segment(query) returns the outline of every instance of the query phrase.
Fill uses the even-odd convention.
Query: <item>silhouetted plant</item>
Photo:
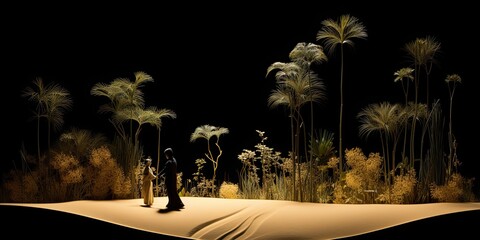
[[[321,30],[317,31],[316,40],[323,41],[327,50],[330,55],[334,53],[337,46],[340,46],[341,63],[340,70],[340,105],[339,128],[339,154],[340,174],[343,170],[343,145],[342,147],[343,137],[342,128],[343,122],[343,108],[344,102],[343,93],[344,71],[344,45],[350,46],[354,45],[353,39],[365,39],[368,37],[365,26],[355,17],[348,14],[339,16],[341,17],[336,21],[332,19],[323,20]]]

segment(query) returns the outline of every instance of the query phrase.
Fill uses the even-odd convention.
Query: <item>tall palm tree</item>
[[[153,78],[144,72],[134,72],[135,79],[132,81],[127,78],[116,78],[109,84],[98,83],[93,86],[90,92],[92,96],[100,96],[107,97],[110,102],[100,106],[99,113],[111,113],[110,121],[122,140],[116,141],[115,135],[114,142],[118,149],[114,153],[126,174],[129,174],[132,183],[134,186],[135,177],[133,169],[143,153],[142,147],[137,140],[142,126],[145,122],[144,98],[141,88],[146,82],[153,82]],[[124,128],[124,123],[129,121],[129,134],[127,134]],[[133,132],[134,127],[133,124],[135,121],[139,124],[135,134]]]
[[[207,140],[207,151],[208,151],[205,155],[212,163],[213,169],[213,173],[212,180],[215,185],[216,173],[219,163],[219,159],[223,152],[219,144],[220,138],[221,135],[230,133],[228,128],[207,125],[203,125],[198,127],[197,127],[190,137],[190,143],[202,138]],[[215,157],[211,149],[211,144],[210,140],[212,136],[216,136],[215,145],[217,147],[218,153],[216,157]]]
[[[70,110],[74,101],[71,99],[69,91],[55,83],[44,85],[42,78],[36,78],[33,83],[35,87],[28,87],[22,92],[22,96],[27,98],[30,101],[35,103],[36,105],[34,112],[37,119],[37,148],[38,160],[40,161],[41,156],[40,149],[40,118],[46,118],[47,122],[47,145],[50,149],[51,135],[51,129],[56,130],[62,126],[64,122],[64,114],[66,110]]]
[[[368,37],[365,26],[355,17],[348,14],[340,16],[339,20],[337,21],[330,19],[322,21],[322,28],[317,32],[316,39],[325,43],[325,47],[332,56],[338,45],[340,48],[341,59],[340,76],[340,106],[339,129],[339,168],[341,174],[343,170],[343,151],[342,140],[343,136],[342,132],[343,120],[343,107],[344,103],[343,98],[344,66],[344,45],[354,46],[353,39],[365,39]]]
[[[303,71],[310,71],[310,67],[312,63],[321,63],[327,61],[328,59],[323,50],[323,47],[319,45],[311,43],[299,42],[294,48],[289,55],[290,60],[298,63],[302,67],[306,69]],[[314,100],[313,102],[311,98],[310,103],[310,142],[314,142],[314,115],[313,106]],[[313,155],[311,152],[309,155],[309,175],[312,176],[313,174]],[[313,201],[313,190],[313,184],[310,184],[310,197],[311,197],[310,201]],[[310,177],[310,181],[313,181],[313,177]],[[309,81],[311,86],[313,84]]]
[[[300,159],[300,143],[301,127],[304,122],[300,111],[303,105],[311,101],[319,102],[325,98],[325,85],[319,80],[318,76],[311,71],[307,70],[307,71],[294,62],[286,63],[276,62],[271,64],[267,70],[267,76],[272,71],[277,70],[275,75],[277,82],[277,89],[273,90],[268,99],[268,104],[271,108],[279,106],[287,106],[290,110],[292,145],[293,177],[293,199],[297,201],[296,180],[296,173],[297,163]],[[302,195],[301,195],[299,200],[303,200]],[[302,189],[300,184],[300,190]]]

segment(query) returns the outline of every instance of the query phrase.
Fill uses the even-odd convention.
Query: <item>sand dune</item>
[[[90,201],[77,201],[57,203],[0,203],[2,218],[8,222],[2,231],[16,234],[41,235],[51,239],[62,234],[62,229],[78,237],[96,236],[108,239],[278,239],[305,239],[376,238],[403,239],[410,236],[446,236],[443,234],[452,234],[458,237],[477,234],[480,223],[480,203],[437,203],[404,205],[382,204],[326,204],[271,200],[228,199],[214,198],[182,197],[186,207],[178,211],[165,211],[167,197],[157,197],[152,207],[144,207],[142,199]]]

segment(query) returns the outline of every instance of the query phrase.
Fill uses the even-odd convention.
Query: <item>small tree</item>
[[[229,133],[228,128],[212,126],[210,125],[203,125],[196,128],[194,132],[191,134],[190,141],[193,142],[200,138],[207,139],[207,153],[205,153],[206,158],[211,161],[213,168],[213,173],[212,180],[214,185],[215,183],[216,173],[218,166],[220,158],[223,152],[219,144],[220,136]],[[216,138],[215,145],[218,150],[218,155],[215,157],[211,149],[211,144],[210,140],[214,135]]]

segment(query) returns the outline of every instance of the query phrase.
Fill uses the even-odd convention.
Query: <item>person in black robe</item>
[[[164,175],[165,179],[165,185],[167,190],[168,200],[168,204],[166,205],[167,209],[176,210],[184,208],[184,205],[178,193],[177,186],[177,164],[176,160],[173,155],[173,151],[171,147],[164,150],[164,154],[166,158],[165,168],[161,171]]]

